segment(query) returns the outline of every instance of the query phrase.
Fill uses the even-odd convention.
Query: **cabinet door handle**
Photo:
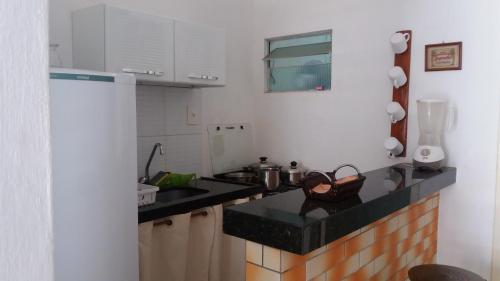
[[[194,79],[207,80],[215,81],[219,79],[219,77],[210,75],[200,75],[194,74],[190,74],[189,73],[188,78]]]
[[[188,78],[195,79],[204,79],[202,75],[190,74],[189,73]]]
[[[121,70],[125,73],[140,74],[146,75],[163,76],[165,72],[161,71],[145,70],[129,68],[125,68]]]
[[[125,73],[140,74],[149,74],[148,71],[149,70],[144,70],[128,68],[124,68],[121,70]]]

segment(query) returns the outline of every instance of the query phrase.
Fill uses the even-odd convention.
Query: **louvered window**
[[[330,29],[329,31],[324,31],[298,35],[275,38],[266,40],[268,50],[268,54],[264,59],[266,64],[267,92],[307,91],[310,90],[327,90],[331,89],[332,39],[332,33]]]

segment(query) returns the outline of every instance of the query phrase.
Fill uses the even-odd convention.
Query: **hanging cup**
[[[387,114],[389,115],[390,119],[393,124],[398,122],[404,119],[406,115],[406,113],[403,107],[397,102],[392,102],[387,105],[386,110]]]
[[[410,34],[408,33],[402,33],[399,32],[395,33],[391,36],[390,41],[392,49],[395,54],[401,54],[405,52],[408,48],[408,42],[410,39]]]
[[[401,154],[403,152],[404,148],[403,144],[397,139],[394,137],[388,137],[384,142],[384,148],[386,149],[388,157],[390,158],[394,158]]]

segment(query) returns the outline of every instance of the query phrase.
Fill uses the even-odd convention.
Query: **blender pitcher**
[[[444,130],[448,114],[448,102],[444,100],[425,99],[417,101],[417,108],[419,128],[420,133],[419,138],[419,145],[415,152],[413,161],[416,168],[433,170],[437,170],[443,167],[445,158],[445,154],[441,144],[441,140]]]

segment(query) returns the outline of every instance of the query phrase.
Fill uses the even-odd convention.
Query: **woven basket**
[[[303,190],[307,198],[316,199],[333,202],[337,202],[351,198],[357,195],[362,187],[366,178],[359,171],[355,166],[349,164],[345,164],[340,166],[332,172],[310,171],[302,183]],[[357,171],[357,179],[344,183],[339,183],[336,175],[338,171],[346,167],[350,167]],[[317,193],[312,190],[320,184],[328,184],[332,187],[325,193]]]

